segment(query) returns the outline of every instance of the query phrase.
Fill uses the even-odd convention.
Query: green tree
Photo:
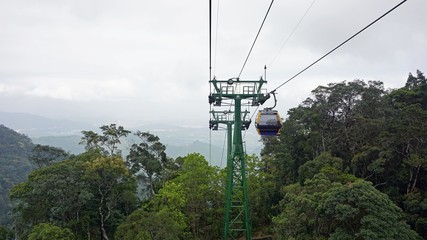
[[[423,109],[422,103],[422,99],[427,97],[427,91],[423,94],[420,86],[414,86],[409,90],[404,88],[396,90],[390,93],[388,100],[393,109],[390,114],[390,118],[388,122],[386,131],[382,134],[383,140],[383,155],[385,155],[388,161],[386,162],[389,166],[399,168],[405,172],[398,171],[392,175],[400,175],[396,180],[405,182],[406,189],[406,193],[414,191],[420,181],[426,182],[425,174],[427,167],[427,142],[424,140],[427,139],[427,109]],[[390,172],[385,171],[385,175],[390,175]],[[406,178],[404,181],[402,177]]]
[[[36,225],[31,232],[28,237],[28,240],[46,240],[50,239],[61,240],[73,240],[74,236],[70,229],[66,228],[61,228],[57,226],[47,223],[42,223],[37,225]]]
[[[342,171],[343,165],[343,160],[339,158],[331,156],[330,152],[325,152],[321,154],[316,158],[314,160],[308,161],[298,169],[300,182],[303,185],[306,179],[312,179],[316,174],[320,173],[322,169],[327,168],[333,169],[338,171]]]
[[[1,226],[0,227],[0,239],[7,240],[13,240],[14,238],[14,236],[13,231],[5,227]]]
[[[376,189],[370,183],[360,180],[344,185],[338,185],[326,192],[318,209],[320,218],[318,222],[325,223],[320,226],[320,232],[327,235],[331,239],[419,239],[418,235],[415,231],[411,230],[404,220],[402,210],[393,203],[387,196]]]
[[[118,228],[115,236],[119,239],[188,239],[189,235],[187,229],[187,220],[182,210],[186,203],[185,193],[181,184],[178,184],[172,181],[168,181],[163,188],[160,189],[158,194],[146,205],[132,213]]]
[[[166,240],[185,239],[185,229],[187,225],[184,220],[184,215],[180,211],[164,208],[156,212],[151,211],[151,212],[141,209],[135,211],[118,227],[115,238],[119,240]]]
[[[120,225],[116,236],[120,239],[135,239],[139,237],[145,239],[219,239],[223,222],[223,183],[219,169],[209,165],[202,155],[194,153],[178,159],[180,167],[176,173],[176,177],[165,182],[164,186],[160,188],[157,194],[142,208],[130,216],[124,223]],[[142,229],[139,233],[135,231],[133,226],[138,226]],[[170,231],[166,231],[166,226],[170,226]],[[171,218],[168,220],[162,219],[166,217]],[[151,219],[148,223],[146,219]]]
[[[102,148],[101,144],[102,140],[100,135],[99,134],[92,131],[82,131],[83,136],[78,144],[85,145],[85,150],[88,151],[102,151],[100,152],[106,151]]]
[[[306,180],[303,186],[298,183],[289,185],[283,188],[283,192],[285,193],[282,201],[280,202],[279,207],[280,214],[273,218],[273,227],[275,234],[278,239],[320,239],[325,238],[317,231],[318,225],[318,215],[316,210],[320,204],[320,201],[322,194],[332,187],[333,183],[322,174],[320,174],[315,176],[315,178]]]
[[[387,196],[373,187],[371,183],[361,180],[353,180],[343,184],[343,180],[352,178],[340,176],[340,172],[335,172],[335,178],[341,179],[341,182],[331,181],[330,169],[325,167],[311,179],[307,179],[303,185],[297,184],[289,185],[284,188],[286,198],[280,203],[281,212],[273,221],[277,236],[281,239],[419,239],[419,235],[406,224],[402,210],[393,203]]]
[[[50,223],[60,227],[65,227],[72,230],[77,239],[84,239],[101,238],[102,234],[113,235],[118,223],[135,209],[136,201],[136,182],[128,173],[123,160],[117,157],[107,157],[95,152],[88,152],[71,158],[34,171],[28,176],[28,180],[13,187],[10,193],[10,197],[14,202],[14,228],[19,239],[26,239],[32,227],[40,223]]]
[[[416,77],[410,73],[405,87],[393,91],[387,96],[387,100],[391,108],[386,130],[382,134],[382,151],[380,154],[383,160],[381,165],[382,169],[381,175],[382,181],[387,183],[382,186],[382,190],[390,196],[398,203],[402,205],[412,227],[425,238],[427,237],[426,231],[427,221],[427,212],[423,206],[427,198],[427,141],[427,85],[426,80],[422,72],[418,70]]]
[[[11,213],[12,205],[8,197],[10,189],[16,184],[25,181],[28,175],[34,167],[28,159],[34,146],[33,142],[28,137],[0,124],[0,225],[7,226],[11,225]]]
[[[160,139],[156,136],[147,132],[138,131],[134,134],[142,141],[138,144],[134,144],[131,146],[129,155],[127,157],[127,164],[131,172],[143,183],[145,187],[144,192],[144,197],[150,199],[155,195],[156,191],[156,184],[160,180],[161,174],[165,172],[165,167],[167,167],[169,161],[165,153],[166,147],[159,141]]]
[[[340,157],[343,161],[343,169],[352,170],[357,174],[360,172],[370,178],[371,174],[362,168],[354,168],[367,166],[368,163],[361,162],[361,157],[357,163],[353,160],[354,156],[362,151],[367,151],[372,148],[378,148],[382,145],[378,137],[385,127],[386,102],[383,98],[385,91],[382,83],[377,81],[364,82],[359,80],[351,82],[332,83],[325,86],[320,86],[312,91],[313,97],[305,100],[299,106],[288,111],[288,117],[283,125],[280,135],[277,139],[269,139],[265,141],[262,156],[274,178],[278,192],[281,186],[295,183],[299,178],[299,168],[308,161],[312,160],[324,152],[330,152],[332,156]]]
[[[412,225],[417,232],[425,239],[427,238],[427,216],[426,218],[427,212],[427,192],[417,189],[409,193],[404,196],[403,204],[405,211],[409,218],[408,222]]]
[[[333,183],[347,184],[339,179],[344,177],[338,173],[352,173],[357,177],[372,182],[374,187],[387,194],[397,206],[402,206],[409,224],[420,234],[424,236],[427,214],[422,207],[414,207],[424,203],[426,195],[427,177],[427,134],[427,82],[422,72],[418,70],[416,75],[410,74],[405,87],[390,91],[385,91],[382,83],[377,81],[370,81],[366,83],[358,80],[351,82],[334,83],[319,87],[312,91],[313,97],[307,99],[296,108],[288,110],[289,117],[284,124],[279,137],[265,141],[262,158],[265,163],[266,172],[271,174],[277,193],[281,186],[291,186],[299,181],[295,191],[300,191],[299,187],[305,187],[306,182],[321,172]],[[337,157],[342,160],[342,167],[338,168],[324,161],[315,161],[318,156],[324,156],[325,151],[331,154],[326,159]],[[287,192],[283,191],[284,199],[287,200]]]
[[[271,217],[273,214],[273,207],[276,195],[275,188],[272,175],[266,171],[266,167],[264,162],[260,161],[259,157],[255,155],[251,155],[245,157],[247,165],[246,172],[248,188],[250,203],[250,211],[251,223],[253,231],[262,234],[268,234],[266,225],[268,227],[271,223]]]
[[[131,131],[127,130],[122,126],[118,126],[115,124],[108,125],[104,125],[100,127],[102,134],[99,134],[92,131],[82,131],[83,136],[79,144],[85,145],[85,151],[99,151],[104,154],[111,155],[109,156],[121,155],[121,151],[117,148],[121,142],[120,139],[127,136]]]
[[[315,149],[319,153],[324,151],[328,151],[344,160],[344,168],[350,167],[350,162],[355,153],[358,152],[365,146],[375,142],[375,137],[381,130],[378,123],[382,120],[385,115],[384,110],[384,102],[381,97],[385,94],[382,82],[370,81],[367,84],[359,79],[351,82],[345,82],[330,84],[327,87],[321,86],[312,91],[315,98],[305,102],[305,107],[314,112],[309,115],[312,119],[307,119],[308,124],[305,129],[311,129],[309,135],[314,131]],[[375,123],[375,127],[371,126]]]
[[[84,218],[85,206],[95,197],[88,187],[90,185],[82,178],[83,168],[83,162],[91,158],[90,154],[85,154],[72,159],[62,161],[34,171],[28,176],[28,180],[13,187],[10,192],[11,199],[14,200],[15,224],[15,231],[20,238],[25,238],[32,226],[42,223],[46,223],[50,222],[56,225],[63,226],[69,226],[74,229],[79,228],[80,222],[75,220]]]
[[[119,155],[121,155],[121,151],[118,149],[118,145],[121,143],[120,138],[125,137],[132,131],[127,130],[122,126],[116,126],[116,124],[112,124],[108,125],[104,125],[99,128],[101,129],[103,134],[100,139],[101,139],[102,146],[103,145],[109,150],[110,156]]]
[[[99,157],[84,164],[85,170],[85,179],[90,182],[96,192],[99,224],[101,232],[101,239],[108,240],[107,222],[111,221],[119,204],[122,194],[126,189],[126,179],[130,177],[124,161],[120,158],[116,157]]]
[[[222,191],[223,185],[217,168],[210,166],[203,156],[194,152],[184,157],[182,167],[178,172],[178,176],[171,181],[182,187],[185,198],[185,203],[182,210],[186,217],[193,236],[196,239],[215,239],[219,237],[220,229],[218,225],[222,226],[222,217],[219,218],[222,209],[223,193]]]
[[[54,162],[60,161],[69,157],[69,154],[64,151],[64,150],[60,148],[54,147],[48,145],[44,145],[36,144],[31,153],[29,160],[39,168],[43,167],[48,166]]]
[[[291,184],[283,187],[284,199],[279,203],[280,214],[273,218],[273,224],[276,235],[282,238],[288,239],[321,239],[325,237],[318,229],[325,223],[318,222],[319,216],[317,210],[321,203],[324,194],[330,189],[337,185],[341,185],[345,183],[355,181],[356,177],[342,172],[343,160],[332,156],[328,153],[324,153],[311,161],[309,161],[302,165],[299,170],[301,179],[299,183]]]

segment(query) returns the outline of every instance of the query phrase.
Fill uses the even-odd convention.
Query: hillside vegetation
[[[0,124],[0,225],[4,225],[10,221],[10,212],[11,207],[8,196],[9,190],[17,183],[25,181],[28,174],[32,169],[32,167],[28,158],[34,146],[30,139],[26,136],[18,133]]]
[[[410,74],[404,87],[386,92],[382,82],[357,80],[330,84],[318,87],[312,91],[313,95],[298,106],[291,109],[278,137],[263,138],[264,147],[260,157],[253,155],[246,157],[252,228],[255,237],[268,236],[275,239],[427,239],[427,83],[423,74],[418,70],[416,76]],[[38,168],[30,173],[27,180],[14,186],[10,192],[10,197],[14,203],[14,234],[19,239],[217,239],[222,236],[225,187],[225,170],[209,165],[202,155],[195,153],[173,159],[166,155],[166,148],[154,134],[139,131],[132,133],[121,126],[112,124],[102,126],[100,133],[82,131],[83,137],[81,142],[86,152],[76,156],[69,156],[63,161],[42,161]],[[122,156],[119,146],[121,141],[132,134],[138,139],[130,148],[127,156]]]
[[[299,239],[317,239],[321,238],[342,239],[414,239],[411,234],[399,235],[404,231],[393,224],[405,221],[423,237],[427,238],[427,85],[423,74],[418,70],[416,76],[410,74],[404,87],[396,90],[385,91],[382,83],[377,81],[364,82],[359,80],[329,84],[328,86],[320,86],[312,91],[313,97],[307,99],[299,106],[288,111],[289,116],[284,124],[279,138],[266,139],[262,157],[266,171],[274,184],[272,191],[276,194],[267,205],[278,205],[279,215],[273,218],[273,224],[283,237]]]

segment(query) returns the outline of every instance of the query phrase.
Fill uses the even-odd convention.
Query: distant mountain
[[[79,134],[82,130],[92,130],[98,128],[89,124],[81,122],[67,120],[65,119],[52,119],[30,114],[22,113],[18,113],[0,112],[0,123],[13,129],[18,132],[23,133],[31,137],[51,136],[55,136],[62,135],[62,136],[73,135]]]
[[[190,153],[196,152],[201,154],[213,165],[225,167],[226,163],[226,146],[224,146],[225,138],[225,131],[213,131],[210,135],[208,126],[196,126],[190,125],[186,126],[170,125],[158,123],[156,124],[142,125],[136,129],[131,129],[134,133],[136,130],[147,131],[159,137],[161,142],[166,145],[166,152],[168,156],[175,158],[179,156],[185,156]],[[248,133],[245,143],[245,149],[248,154],[254,154],[259,155],[263,146],[259,141],[259,136],[252,133]],[[128,142],[129,147],[132,143],[137,141],[137,138],[128,137]],[[211,148],[209,142],[211,142]]]
[[[36,144],[53,146],[56,147],[61,148],[67,152],[77,155],[83,153],[84,151],[84,146],[79,144],[81,140],[82,135],[71,135],[69,136],[46,136],[34,138],[31,138],[34,143]]]
[[[34,148],[34,145],[28,137],[18,133],[13,130],[2,125],[0,125],[0,225],[5,225],[10,223],[10,215],[9,215],[11,208],[10,202],[8,197],[9,191],[15,184],[25,181],[28,174],[33,168],[28,159],[32,149]]]
[[[189,153],[196,152],[201,153],[208,161],[211,160],[214,165],[226,164],[223,147],[225,139],[225,131],[214,131],[210,133],[208,126],[200,126],[188,123],[187,125],[180,125],[173,123],[152,123],[150,124],[143,124],[138,127],[130,128],[124,125],[125,128],[134,132],[138,131],[149,132],[159,137],[161,142],[167,146],[167,154],[171,157],[185,156]],[[12,113],[0,112],[0,124],[4,124],[18,132],[28,135],[36,144],[47,145],[61,148],[73,154],[79,154],[84,151],[84,147],[78,144],[82,136],[81,131],[86,130],[91,130],[96,132],[100,132],[99,126],[95,126],[87,123],[67,120],[52,119],[36,115],[21,113]],[[245,147],[248,154],[259,154],[261,149],[262,145],[259,141],[259,136],[255,133],[254,129],[250,129],[245,135]],[[133,143],[139,140],[131,134],[122,143],[121,148],[125,156]],[[211,149],[208,142],[212,143]]]
[[[166,147],[166,152],[169,157],[176,158],[180,156],[183,157],[189,154],[194,152],[202,154],[211,165],[221,166],[225,166],[226,162],[226,148],[223,154],[223,148],[215,146],[210,147],[208,143],[204,143],[200,141],[196,141],[186,146],[168,145]]]
[[[201,154],[205,156],[206,160],[211,161],[212,165],[220,166],[222,161],[224,167],[226,160],[223,159],[227,157],[223,153],[222,148],[212,145],[210,150],[208,143],[204,143],[200,141],[195,141],[189,144],[183,145],[175,145],[166,143],[163,139],[160,139],[161,142],[166,145],[166,152],[169,157],[175,158],[181,156],[181,157],[185,156],[190,153],[196,152]],[[79,145],[82,136],[73,135],[71,136],[47,136],[35,138],[32,138],[32,140],[35,144],[48,145],[61,148],[70,153],[75,154],[79,154],[84,152],[84,146]],[[131,136],[123,141],[122,139],[122,144],[120,148],[124,156],[128,154],[129,148],[131,144],[137,142],[138,140]]]

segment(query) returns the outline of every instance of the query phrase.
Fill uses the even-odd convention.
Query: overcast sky
[[[97,124],[118,123],[130,127],[149,122],[163,122],[207,127],[209,106],[206,99],[209,93],[208,48],[208,0],[189,0],[183,1],[159,0],[0,0],[0,111],[29,113],[55,118],[64,118]],[[276,0],[242,75],[242,79],[258,79],[263,73],[263,67],[267,64],[268,88],[274,88],[400,2],[393,0],[316,0]],[[409,72],[427,71],[427,0],[409,0],[400,7],[318,64],[279,90],[278,110],[284,115],[289,108],[294,107],[310,95],[310,91],[319,85],[346,80],[362,79],[384,81],[386,88],[403,87]],[[233,0],[221,1],[213,0],[213,72],[220,80],[237,76],[269,5],[270,0]],[[311,9],[284,47],[284,43],[300,19],[311,5]]]

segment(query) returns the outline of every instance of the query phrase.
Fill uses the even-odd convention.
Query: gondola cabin
[[[282,126],[282,120],[280,116],[276,110],[269,109],[259,110],[256,120],[255,125],[259,134],[262,136],[277,136]]]

